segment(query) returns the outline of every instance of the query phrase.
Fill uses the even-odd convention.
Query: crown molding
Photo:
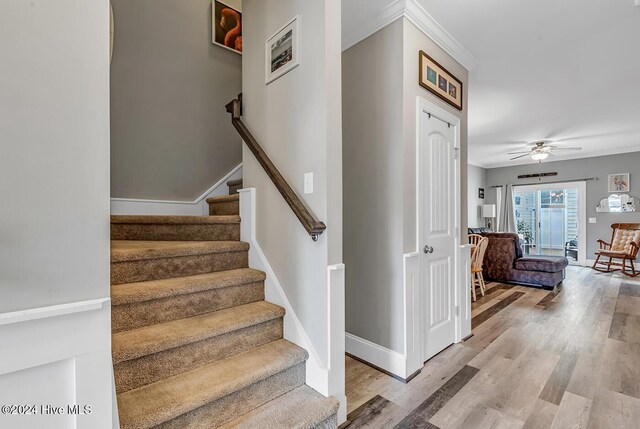
[[[469,71],[475,69],[480,62],[468,51],[449,33],[415,0],[395,0],[381,11],[367,19],[363,24],[344,33],[342,37],[343,52],[400,18],[406,18],[435,43]]]

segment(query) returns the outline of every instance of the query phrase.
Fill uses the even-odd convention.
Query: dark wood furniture
[[[317,241],[326,228],[324,223],[316,219],[284,178],[255,138],[243,122],[241,118],[242,112],[242,94],[239,94],[237,99],[233,100],[226,105],[226,111],[230,113],[232,118],[232,123],[246,144],[258,161],[301,223],[311,237],[313,241]]]
[[[640,223],[616,223],[612,225],[612,235],[610,243],[601,239],[597,240],[601,248],[595,252],[597,256],[592,268],[602,272],[612,272],[620,270],[612,267],[620,267],[622,273],[628,276],[634,277],[640,275],[640,272],[636,272],[634,264],[637,255],[640,248]],[[601,258],[606,259],[601,262]]]

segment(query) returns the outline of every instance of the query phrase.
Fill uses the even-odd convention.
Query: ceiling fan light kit
[[[531,158],[532,160],[540,162],[548,158],[549,154],[550,153],[539,151],[541,152],[534,152],[531,154]]]
[[[541,162],[546,159],[551,155],[553,155],[553,152],[557,150],[581,150],[581,147],[560,147],[553,145],[549,145],[545,140],[533,143],[531,149],[523,152],[508,152],[507,155],[519,155],[510,160],[514,160],[529,156],[530,156],[533,161]]]

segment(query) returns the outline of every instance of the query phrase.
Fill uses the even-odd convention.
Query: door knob
[[[433,247],[426,245],[425,245],[424,249],[424,253],[426,254],[430,254],[433,253],[434,249]]]

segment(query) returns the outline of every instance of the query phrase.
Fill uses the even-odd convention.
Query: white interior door
[[[423,111],[420,118],[419,155],[419,193],[420,215],[419,224],[421,244],[421,289],[423,316],[423,357],[425,361],[455,342],[455,306],[456,230],[456,209],[455,128]]]

